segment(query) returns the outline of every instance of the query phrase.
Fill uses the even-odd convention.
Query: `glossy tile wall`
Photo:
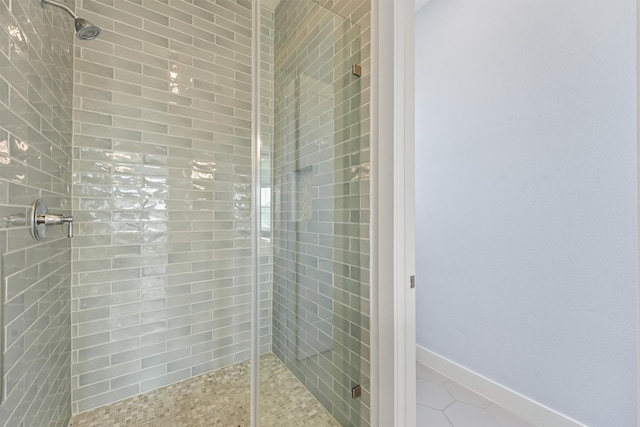
[[[351,183],[353,194],[357,194],[360,199],[359,208],[359,223],[360,228],[358,242],[353,243],[358,246],[359,265],[360,299],[353,299],[360,312],[360,319],[359,323],[361,330],[360,342],[361,346],[360,355],[360,379],[362,387],[362,396],[358,400],[361,406],[359,411],[362,425],[368,425],[370,418],[370,378],[371,374],[370,357],[370,315],[371,311],[370,290],[370,222],[371,218],[370,205],[370,132],[371,48],[371,0],[319,0],[319,4],[346,18],[359,26],[360,34],[360,62],[362,75],[359,80],[360,93],[359,100],[360,106],[359,110],[360,118],[359,122],[353,125],[359,127],[360,139],[359,164],[354,163],[352,167],[358,170],[357,177]],[[359,189],[355,190],[356,185]]]
[[[73,246],[72,355],[73,411],[80,412],[249,358],[250,345],[251,234],[250,230],[251,140],[251,2],[246,0],[171,0],[165,1],[81,0],[77,13],[99,24],[104,31],[99,39],[76,48],[73,202],[79,229]],[[263,343],[270,343],[270,337],[263,335]]]
[[[261,187],[260,192],[261,198],[260,217],[261,227],[260,231],[259,252],[260,261],[259,270],[260,289],[259,324],[261,338],[260,347],[261,354],[272,351],[273,279],[273,240],[271,232],[271,163],[274,139],[274,109],[275,105],[274,82],[274,11],[264,5],[261,9],[261,22],[260,89],[260,134],[261,152],[260,171]]]
[[[4,295],[3,318],[5,337],[3,352],[4,400],[0,405],[0,426],[66,426],[71,413],[70,396],[70,316],[71,246],[63,227],[50,227],[47,238],[38,242],[31,238],[24,221],[30,206],[36,198],[43,198],[52,212],[69,214],[71,207],[71,175],[73,52],[74,34],[73,21],[59,9],[42,8],[39,1],[2,0],[0,6],[0,254],[4,263],[4,277],[0,279]],[[73,0],[64,2],[73,9]]]
[[[352,167],[358,170],[357,179],[353,180],[351,184],[355,194],[360,197],[359,212],[359,223],[360,229],[358,242],[353,244],[358,245],[359,265],[360,298],[352,300],[354,307],[358,307],[360,314],[359,324],[361,329],[360,344],[360,379],[362,387],[362,395],[357,401],[360,406],[359,412],[361,425],[369,425],[371,412],[370,405],[370,379],[371,375],[370,354],[370,343],[371,339],[370,324],[371,303],[370,298],[370,187],[370,126],[371,52],[371,0],[319,0],[319,4],[348,19],[359,26],[360,32],[360,63],[362,67],[362,75],[359,80],[360,92],[360,121],[355,125],[359,126],[360,138],[359,164],[354,163]],[[355,186],[360,187],[356,192]]]
[[[363,64],[361,48],[363,39],[368,54],[368,2],[331,2],[324,5],[363,23],[365,30],[327,9],[309,1],[283,0],[275,12],[275,66],[274,217],[274,255],[273,342],[274,352],[286,365],[343,425],[367,425],[369,417],[368,402],[369,363],[368,194],[368,104],[362,105],[369,82],[351,74],[352,63]],[[359,400],[351,400],[351,388],[359,384],[365,385],[365,395]]]

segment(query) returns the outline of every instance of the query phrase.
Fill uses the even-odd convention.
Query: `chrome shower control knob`
[[[40,240],[46,237],[47,227],[53,225],[61,225],[66,223],[68,226],[68,232],[67,234],[69,238],[73,237],[73,217],[60,214],[50,214],[46,205],[41,199],[37,199],[34,203],[32,210],[32,216],[31,233],[35,240]]]
[[[48,208],[46,204],[41,199],[37,199],[34,203],[32,208],[31,223],[31,229],[30,229],[32,236],[35,240],[41,240],[46,237],[47,229],[46,224],[37,220],[37,218],[47,213]]]

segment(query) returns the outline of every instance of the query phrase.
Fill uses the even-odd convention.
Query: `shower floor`
[[[249,361],[245,361],[127,399],[73,416],[68,427],[112,427],[131,426],[176,427],[217,426],[242,427],[249,426],[249,406],[250,368]],[[260,357],[260,426],[323,426],[340,427],[340,425],[286,367],[272,354],[267,354]]]

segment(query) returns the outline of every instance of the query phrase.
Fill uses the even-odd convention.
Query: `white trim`
[[[637,128],[637,136],[638,140],[637,145],[637,181],[638,201],[640,201],[640,69],[638,69],[640,66],[640,0],[637,0],[636,5],[637,17],[636,21],[637,43],[637,60],[636,64],[637,88],[636,86],[637,93],[636,97],[637,101],[637,118],[636,122]],[[636,370],[637,378],[636,399],[640,399],[640,278],[637,278],[637,304],[636,308],[637,312],[637,345],[636,350],[637,362],[637,366]],[[638,210],[638,247],[640,249],[640,210]],[[640,404],[637,404],[637,426],[640,427]],[[640,252],[637,248],[638,253],[638,261],[637,266],[640,266]]]
[[[416,346],[417,362],[429,367],[450,379],[466,387],[514,413],[516,415],[537,425],[543,426],[566,427],[585,427],[585,425],[497,383],[454,362],[447,359],[420,346]]]
[[[415,426],[415,291],[409,288],[409,276],[414,274],[413,219],[413,109],[413,39],[414,0],[372,0],[371,130],[371,230],[372,376],[371,425],[376,426]]]
[[[410,287],[410,276],[415,275],[415,202],[414,145],[415,123],[414,45],[415,37],[414,27],[415,11],[413,1],[395,1],[394,6],[395,27],[394,36],[395,41],[394,80],[394,111],[395,115],[394,128],[394,263],[395,278],[394,285],[396,343],[396,407],[399,412],[396,417],[396,426],[416,426],[416,362],[414,349],[416,345],[415,290]]]
[[[371,371],[372,381],[371,398],[371,423],[373,427],[394,425],[394,361],[393,356],[394,338],[393,329],[389,327],[393,322],[393,295],[389,293],[390,286],[381,286],[393,282],[391,277],[393,266],[382,260],[388,260],[392,252],[382,242],[392,245],[392,233],[381,224],[390,224],[393,220],[388,208],[392,201],[388,184],[391,180],[392,165],[387,168],[383,166],[383,162],[388,159],[390,144],[383,144],[379,141],[392,141],[393,121],[389,122],[389,117],[393,118],[393,76],[392,63],[393,47],[392,43],[393,25],[389,18],[393,11],[393,3],[389,0],[372,0],[371,45],[371,121],[371,297],[372,334]]]

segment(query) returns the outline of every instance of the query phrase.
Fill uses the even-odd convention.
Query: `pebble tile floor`
[[[417,413],[418,427],[535,427],[535,425],[518,417],[502,407],[449,379],[424,365],[417,363]]]
[[[147,427],[211,427],[215,426],[236,427],[249,426],[249,408],[250,364],[246,361],[223,368],[149,392],[73,416],[68,427],[122,427],[126,426]],[[261,426],[296,427],[341,427],[328,412],[282,363],[271,353],[260,358],[260,422]]]

